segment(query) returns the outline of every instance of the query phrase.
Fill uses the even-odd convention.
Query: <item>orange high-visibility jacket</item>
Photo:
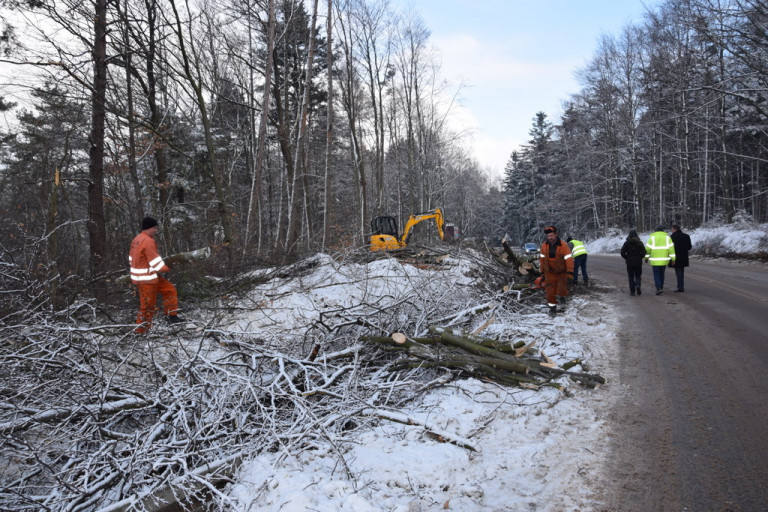
[[[568,272],[572,273],[574,266],[571,251],[567,244],[558,238],[556,250],[554,259],[549,257],[549,245],[546,241],[541,245],[540,252],[540,270],[543,272],[557,273],[556,274]]]
[[[140,284],[154,281],[158,279],[157,272],[166,272],[170,271],[159,254],[157,248],[156,241],[151,237],[142,232],[133,240],[131,246],[129,254],[129,260],[131,279],[134,284]]]

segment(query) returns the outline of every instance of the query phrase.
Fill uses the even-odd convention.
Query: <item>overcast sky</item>
[[[512,152],[529,139],[528,133],[537,111],[544,111],[552,122],[559,121],[562,102],[581,89],[573,73],[588,62],[594,53],[602,34],[618,36],[626,25],[641,22],[647,6],[653,8],[662,0],[390,0],[403,13],[411,9],[420,16],[432,35],[430,39],[441,55],[443,76],[454,85],[453,92],[461,82],[460,101],[463,111],[455,122],[474,131],[471,147],[477,160],[500,176]]]

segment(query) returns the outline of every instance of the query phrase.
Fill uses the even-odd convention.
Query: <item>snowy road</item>
[[[605,297],[625,312],[619,344],[620,355],[614,385],[617,401],[608,414],[614,429],[611,462],[605,484],[607,510],[628,511],[768,511],[768,333],[768,269],[767,265],[693,260],[686,272],[686,293],[670,293],[675,287],[674,270],[666,271],[665,294],[655,297],[650,266],[643,267],[643,296],[629,296],[624,262],[619,256],[589,256],[589,274],[597,286],[610,288]]]

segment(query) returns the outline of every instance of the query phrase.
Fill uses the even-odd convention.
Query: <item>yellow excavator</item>
[[[439,207],[435,209],[410,216],[406,224],[402,235],[398,237],[397,223],[394,217],[390,216],[381,216],[377,217],[371,221],[371,226],[372,234],[370,238],[370,251],[392,250],[401,249],[406,247],[413,228],[417,224],[425,220],[432,219],[436,221],[437,230],[441,240],[444,240],[444,233],[443,229],[444,223],[443,212]]]

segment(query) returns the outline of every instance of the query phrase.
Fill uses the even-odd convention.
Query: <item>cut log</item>
[[[512,264],[512,266],[519,268],[522,264],[522,261],[516,256],[511,248],[505,238],[502,242],[503,251],[507,261]]]
[[[543,353],[541,358],[535,358],[529,352],[535,342],[526,345],[515,347],[500,341],[481,338],[471,334],[454,332],[448,328],[430,327],[431,336],[416,338],[409,338],[401,334],[385,337],[367,336],[360,338],[364,341],[373,341],[393,350],[404,352],[413,358],[402,361],[398,366],[402,368],[429,367],[437,367],[457,369],[468,375],[497,382],[504,385],[552,386],[561,387],[552,380],[564,376],[593,389],[606,381],[603,377],[593,374],[570,372],[560,367]]]
[[[390,337],[398,344],[403,344],[407,341],[407,337],[402,333],[395,333]]]

